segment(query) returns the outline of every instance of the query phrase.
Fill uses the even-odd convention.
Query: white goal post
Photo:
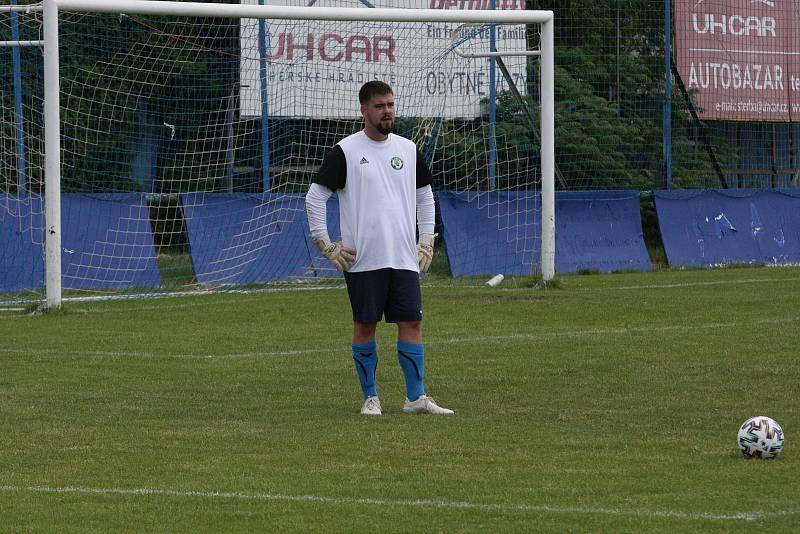
[[[49,309],[61,306],[61,263],[62,241],[61,218],[61,138],[60,97],[59,17],[61,12],[121,14],[127,16],[138,15],[285,20],[350,21],[486,24],[534,24],[540,27],[539,49],[534,52],[540,56],[540,107],[541,179],[541,273],[544,280],[551,280],[555,273],[554,130],[554,107],[553,12],[528,10],[458,10],[393,8],[297,7],[274,5],[212,4],[184,2],[132,0],[43,0],[45,173],[45,268],[46,304]],[[502,55],[501,51],[488,54]]]

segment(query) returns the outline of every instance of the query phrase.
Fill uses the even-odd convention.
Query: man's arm
[[[344,188],[346,177],[346,161],[342,149],[337,145],[329,153],[306,194],[306,208],[310,231],[312,239],[322,254],[340,271],[347,271],[356,259],[356,250],[344,247],[340,242],[331,243],[327,227],[327,201],[332,194],[334,189]]]
[[[428,235],[433,235],[435,226],[435,205],[434,198],[431,186],[429,185],[416,189],[417,218],[418,230],[419,236]]]
[[[305,203],[310,232],[313,239],[322,238],[330,242],[327,226],[327,201],[333,193],[330,189],[316,183],[312,183],[305,197]]]
[[[432,261],[434,242],[436,235],[434,232],[435,222],[435,205],[431,185],[416,189],[418,234],[419,234],[417,249],[420,272],[427,272]]]
[[[329,237],[327,226],[327,209],[326,204],[328,199],[332,194],[332,190],[313,182],[306,196],[306,210],[312,239],[322,254],[340,271],[347,271],[355,260],[356,249],[344,247],[340,242],[332,243]]]
[[[435,203],[431,186],[432,176],[419,151],[417,157],[417,183],[416,196],[418,232],[419,236],[417,247],[419,266],[420,272],[427,272],[432,260],[435,236],[434,232],[435,224]]]

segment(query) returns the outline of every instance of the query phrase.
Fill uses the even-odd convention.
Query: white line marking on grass
[[[64,303],[91,304],[96,303],[124,302],[132,306],[123,308],[91,309],[70,307],[70,313],[98,314],[127,313],[138,311],[177,309],[197,306],[197,302],[186,302],[182,304],[168,305],[148,305],[149,302],[155,302],[167,299],[174,299],[178,300],[184,297],[220,296],[224,297],[229,295],[248,296],[258,296],[262,293],[284,293],[335,290],[345,288],[341,285],[339,286],[302,287],[265,288],[257,289],[187,291],[183,292],[101,296],[76,297],[66,297],[62,299]],[[231,305],[231,301],[220,300],[218,301],[210,300],[201,304],[205,307],[216,304]],[[0,302],[0,310],[9,309],[4,307],[5,303]],[[44,304],[39,300],[35,299],[29,302]],[[26,314],[26,316],[33,316],[33,314]]]
[[[426,345],[433,346],[454,344],[520,340],[539,340],[566,337],[637,334],[642,333],[677,332],[731,328],[764,325],[777,325],[800,322],[800,315],[779,319],[762,319],[745,322],[708,323],[653,326],[606,328],[532,332],[492,336],[482,336],[443,338],[426,341]],[[105,357],[143,357],[201,359],[224,358],[270,357],[298,356],[320,354],[341,353],[343,348],[337,346],[279,351],[265,351],[219,354],[200,354],[184,353],[172,354],[141,351],[106,351],[68,350],[63,348],[29,349],[10,347],[0,347],[0,354],[66,355]]]
[[[520,333],[505,335],[480,337],[452,338],[439,341],[439,343],[454,343],[511,340],[516,339],[534,339],[583,336],[590,335],[610,335],[680,331],[701,330],[731,328],[737,328],[747,326],[781,324],[796,322],[800,321],[800,316],[779,319],[763,319],[747,322],[708,323],[703,324],[630,327],[604,328],[580,330],[552,331],[537,333]],[[435,344],[437,341],[426,341],[426,344]]]
[[[11,320],[24,318],[28,318],[28,315],[21,313],[16,313],[4,314],[0,313],[0,321],[5,320]]]
[[[795,282],[800,281],[800,278],[775,278],[753,279],[727,280],[705,281],[665,284],[651,284],[611,287],[585,288],[581,288],[582,291],[629,290],[646,289],[659,289],[680,288],[700,286],[709,286],[735,284],[766,283],[787,282]]]
[[[232,294],[247,295],[257,295],[261,293],[283,293],[303,291],[343,290],[344,285],[302,287],[299,283],[298,286],[290,286],[244,289],[203,289],[171,292],[77,297],[66,297],[62,300],[66,303],[83,303],[125,301],[139,301],[143,302],[162,299],[216,295],[224,296]],[[576,291],[606,291],[648,289],[661,289],[738,284],[788,282],[800,281],[796,276],[786,278],[773,278],[705,281],[665,284],[650,284],[609,287],[577,288]],[[180,309],[197,305],[195,302],[181,305],[169,306],[143,306],[118,310],[112,309],[71,309],[73,313],[97,314],[126,313],[133,311],[140,311],[172,309]],[[18,301],[0,301],[0,312],[7,310],[17,311],[24,309],[15,307],[9,308],[5,306],[12,306]],[[453,289],[449,284],[423,284],[424,289]],[[457,285],[456,287],[466,289],[487,289],[483,283],[472,285]],[[495,290],[501,292],[511,292],[523,289],[516,287],[504,287]],[[42,302],[41,299],[32,299],[26,302]],[[230,303],[221,300],[220,304],[226,305]],[[205,302],[203,306],[209,306],[212,302]],[[24,318],[33,314],[22,314]],[[5,318],[0,314],[0,319]]]
[[[341,347],[300,349],[283,351],[216,354],[198,354],[180,353],[174,354],[139,351],[105,351],[71,350],[57,348],[37,349],[33,350],[9,347],[0,347],[0,354],[31,354],[35,356],[44,356],[48,355],[67,356],[116,357],[114,358],[137,357],[168,358],[199,359],[228,358],[261,357],[299,356],[323,353],[342,353]]]
[[[656,518],[660,517],[696,520],[729,521],[752,521],[781,516],[800,514],[800,510],[787,510],[772,512],[717,513],[664,510],[649,510],[579,507],[561,507],[545,505],[515,504],[488,504],[459,501],[429,500],[397,500],[310,495],[285,495],[266,493],[250,493],[215,491],[185,491],[157,488],[112,488],[21,486],[4,485],[0,487],[0,491],[5,492],[99,495],[103,496],[118,495],[219,499],[325,503],[337,505],[356,505],[394,508],[399,507],[407,507],[518,512],[562,514],[584,514],[617,515]]]

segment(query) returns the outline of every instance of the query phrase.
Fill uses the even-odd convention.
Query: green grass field
[[[800,268],[771,268],[685,271],[564,277],[561,289],[516,288],[512,279],[495,289],[444,284],[424,288],[428,392],[457,413],[452,418],[401,414],[404,389],[393,346],[394,327],[379,326],[379,386],[385,415],[373,419],[358,414],[361,400],[349,350],[351,323],[344,289],[198,296],[122,302],[66,303],[63,311],[36,316],[2,313],[0,322],[0,531],[125,531],[470,532],[595,531],[615,532],[746,531],[797,532],[800,521]],[[741,459],[735,440],[739,424],[754,414],[778,419],[787,434],[785,450],[774,462]]]

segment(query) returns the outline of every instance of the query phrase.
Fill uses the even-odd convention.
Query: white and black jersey
[[[387,268],[418,271],[416,241],[417,190],[423,188],[430,194],[432,211],[431,173],[412,141],[391,133],[385,141],[374,141],[361,131],[341,140],[329,153],[313,182],[338,192],[342,243],[357,250],[356,259],[349,272],[359,272]],[[429,232],[433,232],[432,219]]]

